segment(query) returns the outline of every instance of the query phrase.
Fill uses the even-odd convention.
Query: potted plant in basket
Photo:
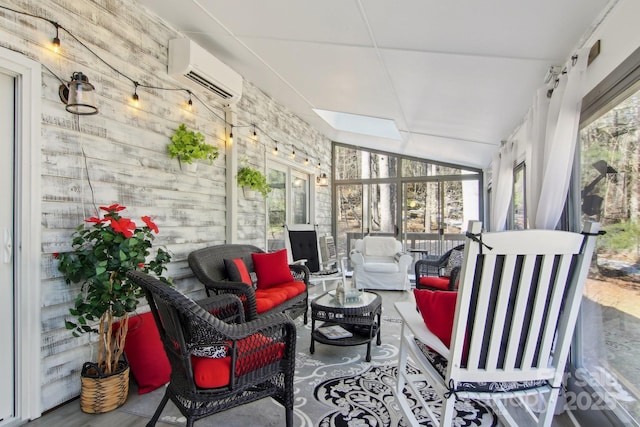
[[[238,171],[236,178],[239,185],[261,193],[265,198],[271,190],[266,178],[260,171],[256,169],[249,166],[242,166]]]
[[[128,329],[129,313],[135,311],[143,294],[141,289],[129,281],[125,274],[132,269],[154,274],[170,286],[170,281],[161,276],[171,258],[165,250],[158,248],[155,255],[151,256],[153,233],[158,233],[158,226],[147,215],[141,218],[145,225],[139,228],[130,218],[121,216],[124,206],[114,204],[100,209],[106,212],[102,218],[90,217],[73,232],[72,251],[53,255],[59,260],[58,268],[63,274],[67,283],[80,283],[81,287],[70,312],[78,320],[65,322],[66,328],[72,330],[74,337],[91,331],[99,334],[97,363],[85,363],[82,370],[81,407],[84,412],[97,413],[110,411],[123,404],[128,394],[128,365],[121,359]],[[119,327],[113,328],[115,321],[119,321]]]
[[[168,146],[169,154],[171,158],[177,157],[180,163],[193,164],[194,161],[199,159],[208,160],[210,165],[219,155],[219,151],[217,146],[210,145],[205,143],[205,138],[202,133],[187,129],[186,124],[180,124],[171,137],[171,142]]]

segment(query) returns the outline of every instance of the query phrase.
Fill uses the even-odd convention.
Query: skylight
[[[379,118],[367,116],[317,109],[313,110],[331,126],[337,130],[367,135],[392,139],[400,141],[401,137],[399,132],[393,120]]]

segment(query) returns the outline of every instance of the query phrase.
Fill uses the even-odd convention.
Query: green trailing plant
[[[252,189],[261,193],[265,198],[271,190],[271,189],[264,174],[263,174],[258,170],[249,166],[242,166],[238,171],[237,175],[237,179],[238,185],[248,187]]]
[[[131,219],[121,216],[120,212],[126,208],[117,204],[99,208],[106,212],[102,218],[92,217],[77,227],[72,236],[72,251],[53,254],[58,260],[58,270],[63,273],[66,283],[79,283],[82,287],[75,299],[73,308],[69,310],[77,321],[65,321],[66,328],[72,330],[74,337],[89,332],[97,332],[99,339],[97,365],[107,374],[115,371],[123,351],[128,327],[129,313],[134,312],[143,293],[141,289],[126,277],[127,271],[136,270],[154,274],[162,281],[170,285],[170,280],[161,276],[170,260],[170,254],[161,248],[151,255],[152,242],[159,229],[148,215],[141,218],[145,225],[139,228]],[[119,327],[113,332],[113,324],[119,320]]]
[[[171,158],[177,157],[180,162],[191,164],[198,159],[207,160],[211,165],[215,159],[219,156],[219,151],[218,147],[205,143],[205,138],[202,133],[187,129],[186,124],[180,124],[171,137],[171,142],[168,146],[169,154]]]

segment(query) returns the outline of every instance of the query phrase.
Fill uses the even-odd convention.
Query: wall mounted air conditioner
[[[242,96],[243,79],[239,74],[190,39],[183,38],[169,40],[168,65],[168,74],[190,89],[206,89],[222,99],[223,103],[230,104],[237,102]]]

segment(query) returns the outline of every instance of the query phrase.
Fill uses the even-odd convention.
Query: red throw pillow
[[[125,343],[124,352],[129,363],[131,372],[138,386],[138,394],[148,393],[170,381],[171,367],[163,347],[158,330],[151,312],[129,317],[129,327]],[[120,325],[114,324],[114,331]]]
[[[224,259],[225,266],[227,275],[230,281],[237,282],[242,282],[248,285],[252,284],[251,278],[247,268],[242,258],[236,258],[234,259]]]
[[[269,253],[251,253],[257,280],[257,289],[265,289],[277,284],[291,282],[294,280],[289,267],[286,248],[278,251]]]
[[[435,335],[448,347],[450,347],[454,316],[457,297],[457,292],[445,291],[437,291],[414,289],[414,295],[416,300],[416,304],[428,329]]]

